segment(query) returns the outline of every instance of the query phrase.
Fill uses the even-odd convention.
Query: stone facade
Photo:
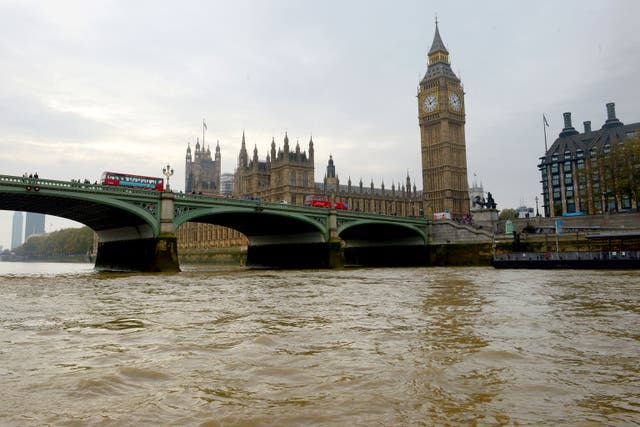
[[[350,209],[355,211],[412,217],[417,216],[422,217],[429,214],[425,210],[421,192],[417,191],[414,183],[413,188],[408,174],[404,185],[392,183],[391,188],[386,188],[383,182],[380,187],[375,187],[373,181],[366,187],[361,179],[357,185],[353,185],[350,177],[345,185],[340,183],[340,179],[329,176],[329,169],[334,167],[333,161],[331,157],[327,168],[328,172],[323,183],[315,183],[315,194],[319,194],[347,203]]]
[[[244,131],[235,175],[233,196],[237,198],[250,197],[272,202],[283,201],[293,204],[302,204],[306,195],[313,194],[314,188],[314,144],[311,138],[308,147],[308,153],[301,150],[298,142],[294,150],[290,149],[288,136],[285,132],[283,147],[276,150],[275,138],[272,139],[269,153],[264,161],[259,160],[257,145],[253,148],[253,156],[249,160]]]
[[[191,250],[236,247],[242,247],[246,248],[248,241],[242,233],[230,228],[210,224],[189,222],[181,226],[176,234],[178,239],[178,249],[183,252]]]
[[[314,162],[314,142],[310,138],[308,151],[302,152],[297,142],[295,150],[290,150],[288,137],[285,133],[283,148],[276,149],[275,140],[272,139],[270,153],[263,162],[259,160],[257,145],[253,151],[253,157],[249,160],[244,132],[243,134],[234,183],[234,197],[240,198],[249,197],[271,202],[284,201],[288,203],[302,205],[306,195],[323,195],[333,200],[347,203],[350,209],[363,212],[410,216],[424,215],[423,201],[421,195],[412,184],[408,175],[406,179],[406,185],[393,184],[389,190],[383,183],[376,189],[372,180],[369,186],[364,186],[361,179],[358,185],[352,185],[350,177],[346,185],[340,183],[333,157],[329,157],[323,182],[314,182],[315,167]]]

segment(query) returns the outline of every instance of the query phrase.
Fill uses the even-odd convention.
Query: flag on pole
[[[205,137],[205,131],[207,130],[207,126],[204,117],[203,120],[203,139],[202,144],[203,142],[203,147],[204,149]]]
[[[549,124],[544,113],[543,114],[543,127],[545,146],[545,153],[548,151],[547,142],[546,127],[549,127]]]

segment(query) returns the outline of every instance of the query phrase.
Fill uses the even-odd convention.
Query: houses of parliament
[[[459,218],[470,212],[466,159],[464,93],[460,80],[451,69],[448,52],[441,38],[437,21],[434,37],[429,53],[427,71],[418,86],[417,94],[421,149],[422,177],[422,190],[418,190],[407,174],[402,183],[392,183],[389,188],[382,184],[377,188],[372,181],[367,185],[360,181],[354,184],[349,177],[346,183],[340,181],[332,156],[328,158],[323,182],[315,182],[314,140],[310,138],[307,147],[301,148],[298,141],[293,148],[286,132],[279,147],[273,137],[266,155],[261,161],[257,144],[249,157],[244,131],[230,194],[221,188],[220,146],[216,146],[213,159],[209,148],[197,142],[194,151],[188,145],[185,162],[185,191],[189,193],[215,194],[240,198],[250,197],[272,202],[280,202],[302,205],[305,197],[310,194],[323,195],[348,203],[349,209],[365,212],[405,216],[429,216],[436,212],[448,212],[452,218]],[[209,224],[186,223],[177,231],[179,250],[200,249],[247,245],[246,237],[234,230]]]

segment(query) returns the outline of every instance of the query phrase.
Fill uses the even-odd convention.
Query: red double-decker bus
[[[106,185],[150,189],[159,191],[163,191],[164,187],[164,178],[152,177],[112,172],[108,172],[103,172],[101,179],[101,184]]]
[[[324,196],[318,195],[308,195],[303,202],[304,206],[318,207],[325,208],[331,208],[333,204],[334,209],[347,210],[348,208],[348,204],[343,202],[337,201],[333,203]]]

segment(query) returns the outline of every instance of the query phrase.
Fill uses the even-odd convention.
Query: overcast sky
[[[535,208],[534,197],[541,192],[537,161],[544,154],[543,112],[550,123],[547,133],[550,145],[563,127],[562,112],[572,112],[574,126],[581,131],[583,121],[591,120],[594,129],[599,129],[606,119],[605,103],[615,101],[618,118],[625,123],[640,122],[640,34],[637,30],[640,4],[637,0],[561,1],[347,1],[258,1],[61,1],[0,0],[0,174],[11,175],[38,172],[41,177],[64,180],[87,178],[94,182],[104,169],[158,176],[168,161],[176,170],[171,182],[174,191],[184,189],[184,160],[187,143],[202,137],[202,120],[207,119],[206,145],[221,144],[222,172],[234,172],[243,130],[250,152],[256,145],[263,161],[273,136],[280,148],[286,130],[293,147],[298,140],[304,151],[312,134],[315,146],[317,182],[323,179],[328,158],[332,153],[340,180],[387,186],[404,181],[407,174],[422,189],[416,88],[427,67],[427,53],[434,36],[436,13],[442,38],[449,51],[452,68],[461,78],[465,88],[467,162],[470,185],[476,181],[493,194],[500,210],[525,204]],[[0,246],[10,247],[12,212],[0,211]],[[74,223],[47,217],[47,231]]]

